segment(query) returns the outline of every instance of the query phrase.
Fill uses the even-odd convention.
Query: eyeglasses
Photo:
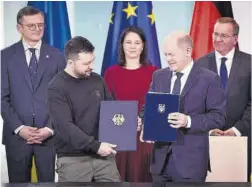
[[[230,38],[235,35],[230,36],[226,34],[220,34],[216,32],[214,32],[213,35],[214,38],[220,37],[220,39],[225,40]]]
[[[35,24],[30,24],[24,25],[26,24],[20,24],[20,25],[28,27],[29,30],[34,31],[38,28],[40,30],[44,29],[45,25],[44,23],[39,23]]]

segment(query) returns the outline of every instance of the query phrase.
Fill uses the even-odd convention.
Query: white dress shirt
[[[233,48],[229,53],[224,56],[222,56],[219,52],[215,51],[216,62],[218,75],[220,76],[221,59],[221,58],[226,57],[227,59],[225,63],[226,65],[228,76],[229,77],[232,65],[234,55],[235,51],[235,48]],[[241,134],[237,128],[233,127],[232,128],[232,129],[236,135],[237,136],[241,136]],[[210,132],[211,134],[211,131]]]
[[[35,54],[37,59],[37,63],[38,62],[40,55],[40,51],[42,43],[41,39],[34,47],[29,46],[29,44],[23,39],[22,41],[25,52],[26,60],[28,66],[29,66],[31,57],[32,57],[32,54],[30,50],[28,49],[31,48],[35,48],[36,50],[35,49]]]
[[[192,61],[180,72],[184,74],[183,75],[181,78],[181,83],[180,94],[181,94],[183,90],[189,75],[194,64],[194,62]],[[176,72],[173,72],[172,78],[171,79],[171,83],[170,92],[171,94],[176,80],[177,79]],[[190,116],[187,116],[187,124],[186,128],[190,128],[191,126],[191,120]]]
[[[35,48],[36,50],[35,49],[35,54],[37,59],[37,63],[38,62],[40,55],[40,51],[42,43],[41,39],[34,47],[31,47],[23,38],[22,43],[24,48],[26,59],[27,64],[29,67],[31,56],[32,58],[32,54],[30,50],[28,49],[31,48]],[[17,129],[16,128],[14,132],[17,134],[18,134],[18,132],[25,126],[23,125],[19,126]],[[51,129],[47,127],[44,127],[49,131],[50,131],[53,136],[54,132],[52,129]]]
[[[233,48],[227,55],[223,56],[219,53],[220,52],[215,51],[215,55],[217,64],[217,69],[218,75],[220,75],[221,59],[224,57],[228,59],[225,62],[227,70],[228,76],[229,77],[232,65],[233,57],[234,57],[235,49]]]

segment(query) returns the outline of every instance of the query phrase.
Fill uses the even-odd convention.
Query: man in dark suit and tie
[[[214,27],[213,38],[213,45],[216,50],[200,58],[197,62],[200,65],[216,73],[220,76],[223,88],[225,89],[225,93],[227,101],[227,107],[226,109],[227,119],[225,127],[211,131],[209,135],[228,136],[249,136],[248,146],[249,144],[249,148],[251,143],[250,137],[251,139],[251,55],[246,53],[242,52],[235,48],[238,40],[239,26],[237,22],[232,18],[227,17],[223,17],[218,19]],[[250,147],[247,151],[250,153]],[[247,158],[250,158],[249,154]],[[250,161],[248,165],[250,166]]]
[[[204,68],[200,67],[193,63],[192,56],[193,42],[188,34],[180,32],[176,32],[165,38],[164,51],[165,57],[169,67],[159,70],[154,73],[150,91],[157,92],[162,92],[176,94],[180,94],[180,108],[178,113],[172,113],[168,115],[168,121],[172,127],[177,129],[178,137],[177,141],[173,143],[155,142],[154,144],[151,167],[154,182],[166,182],[170,181],[177,182],[204,182],[206,178],[207,172],[209,165],[209,141],[208,134],[209,130],[223,127],[225,123],[225,102],[224,93],[218,75]]]
[[[40,11],[32,7],[24,7],[17,13],[17,29],[22,36],[22,40],[6,48],[1,51],[1,113],[3,120],[3,143],[6,149],[7,163],[8,168],[9,182],[14,183],[31,182],[31,176],[32,158],[34,155],[37,173],[38,181],[45,182],[54,181],[55,152],[53,146],[52,137],[54,133],[46,109],[46,96],[48,83],[58,72],[64,69],[65,65],[64,55],[59,50],[44,43],[41,39],[43,35],[45,26],[44,21],[44,14]]]

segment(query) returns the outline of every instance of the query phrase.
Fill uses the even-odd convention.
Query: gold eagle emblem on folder
[[[125,120],[124,116],[122,115],[124,114],[114,114],[113,118],[112,119],[112,120],[114,124],[114,125],[118,126],[122,126],[124,124]]]

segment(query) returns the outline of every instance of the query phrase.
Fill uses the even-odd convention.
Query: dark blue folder
[[[167,118],[169,113],[178,112],[179,110],[179,95],[174,95],[165,93],[161,93],[149,92],[146,97],[146,100],[144,114],[144,126],[143,139],[146,140],[157,141],[168,142],[172,142],[176,141],[177,137],[177,130],[174,128],[170,127],[170,125],[168,122]]]
[[[99,134],[99,142],[107,142],[113,144],[117,145],[116,151],[135,151],[137,144],[137,125],[138,101],[102,101],[100,111]]]

